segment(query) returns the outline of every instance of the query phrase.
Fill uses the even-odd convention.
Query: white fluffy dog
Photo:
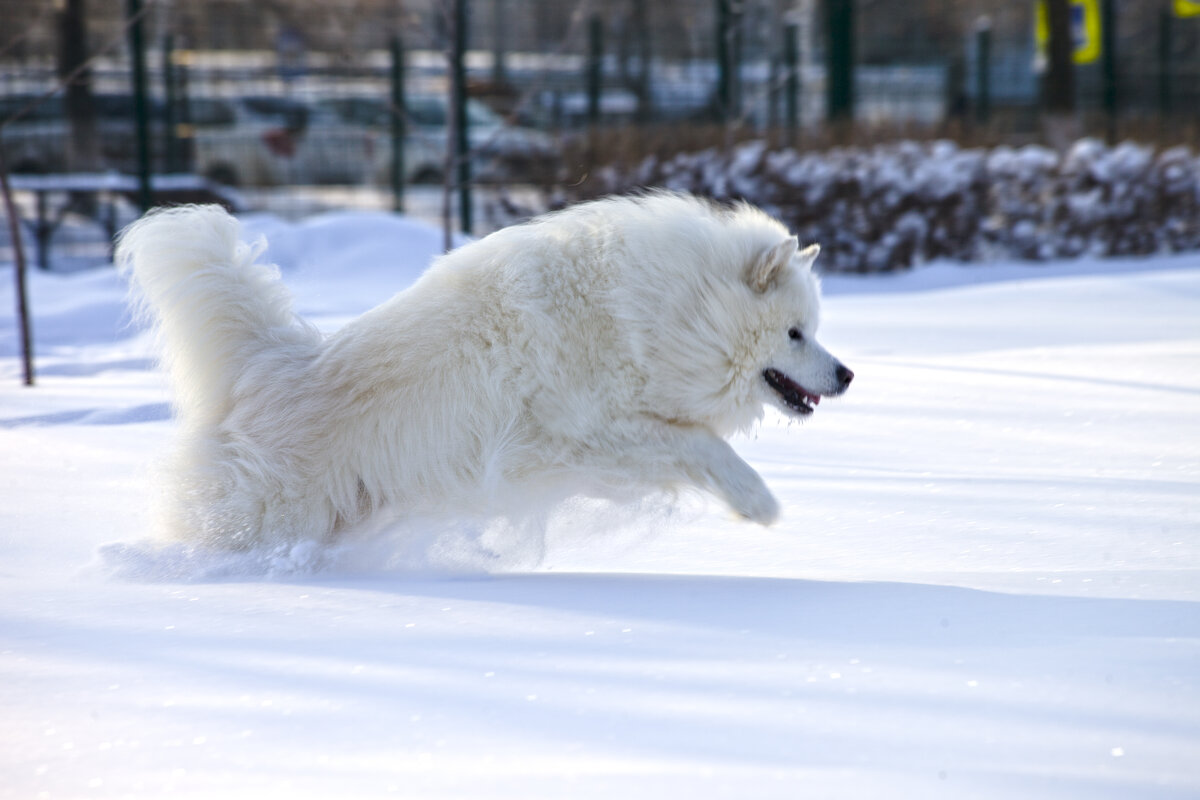
[[[240,243],[238,222],[218,207],[184,207],[152,212],[122,233],[118,255],[159,327],[183,436],[171,474],[168,527],[176,536],[234,547],[329,537],[385,509],[405,513],[487,507],[521,486],[563,486],[567,492],[596,493],[692,486],[713,493],[743,517],[766,525],[776,519],[779,506],[760,477],[724,439],[756,422],[769,402],[792,416],[809,415],[821,397],[843,393],[854,376],[817,343],[818,282],[810,268],[819,248],[802,249],[783,226],[749,205],[723,207],[681,194],[656,193],[587,203],[500,231],[439,258],[414,285],[327,338],[296,317],[275,268],[255,262],[262,248]]]

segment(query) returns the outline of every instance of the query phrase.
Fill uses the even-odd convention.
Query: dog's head
[[[799,248],[798,240],[778,221],[747,203],[723,206],[680,195],[660,192],[638,201],[642,207],[638,224],[623,232],[624,245],[646,269],[627,297],[644,334],[634,345],[645,376],[645,395],[653,414],[709,428],[721,436],[753,427],[769,404],[794,417],[808,417],[821,397],[843,394],[854,375],[814,339],[819,320],[819,281],[811,268],[819,247]]]
[[[801,250],[796,236],[791,236],[765,249],[747,265],[744,279],[751,292],[759,296],[762,312],[760,316],[757,375],[753,377],[762,400],[792,416],[803,417],[811,415],[822,397],[842,395],[847,389],[855,375],[820,345],[816,338],[819,315],[819,285],[811,266],[819,253],[819,246],[811,245]]]

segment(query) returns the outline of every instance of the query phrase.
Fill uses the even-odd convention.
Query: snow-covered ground
[[[1185,798],[1200,794],[1200,259],[1194,257],[934,267],[878,278],[829,277],[822,340],[858,373],[853,389],[802,426],[774,417],[737,448],[762,471],[784,504],[783,522],[769,530],[737,522],[700,497],[635,510],[579,503],[548,522],[486,527],[470,519],[413,524],[331,550],[217,554],[148,544],[153,467],[173,434],[167,394],[151,363],[149,338],[128,322],[121,283],[111,270],[31,275],[39,386],[20,387],[9,280],[0,295],[0,797],[496,798],[662,798]],[[409,283],[440,244],[440,233],[415,222],[373,214],[331,214],[295,224],[263,217],[246,220],[249,232],[265,231],[303,312],[329,330]]]

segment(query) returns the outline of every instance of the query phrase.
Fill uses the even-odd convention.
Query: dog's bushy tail
[[[255,262],[265,247],[264,240],[252,246],[241,242],[238,221],[218,205],[180,207],[153,211],[121,232],[115,262],[130,275],[140,309],[154,320],[161,338],[162,359],[170,377],[178,413],[183,423],[202,426],[222,419],[228,410],[237,381],[249,366],[277,356],[302,356],[315,351],[321,335],[294,316],[291,296],[279,280],[276,267]]]

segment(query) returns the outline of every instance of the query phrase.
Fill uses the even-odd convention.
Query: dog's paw
[[[767,526],[776,522],[779,518],[780,510],[778,502],[770,492],[764,490],[760,493],[756,493],[735,507],[735,511],[745,520]]]
[[[763,525],[769,525],[777,521],[780,511],[779,503],[766,486],[758,474],[748,468],[734,480],[726,479],[726,500],[737,515],[746,520]]]
[[[779,518],[779,505],[760,475],[734,452],[727,442],[714,436],[703,436],[692,440],[694,460],[692,466],[695,483],[725,501],[732,510],[741,518],[764,525],[770,525]],[[701,468],[695,470],[696,461]]]

